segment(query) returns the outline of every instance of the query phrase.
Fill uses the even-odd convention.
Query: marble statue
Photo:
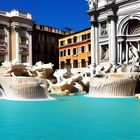
[[[109,48],[107,47],[106,46],[104,50],[103,50],[101,58],[103,62],[104,61],[109,60]]]
[[[96,9],[98,6],[98,0],[86,0],[88,1],[89,9]]]
[[[57,83],[60,83],[61,82],[63,78],[63,74],[65,74],[63,72],[56,69],[53,75],[54,76],[56,77],[57,81]]]
[[[137,48],[132,45],[131,46],[130,48],[129,46],[129,62],[131,63],[135,63],[140,61],[140,53]]]
[[[102,36],[107,35],[107,27],[106,23],[102,23],[101,26],[101,34]]]

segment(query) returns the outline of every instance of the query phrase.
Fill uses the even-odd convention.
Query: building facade
[[[93,52],[91,56],[92,63],[99,64],[110,63],[115,64],[115,63],[119,64],[123,64],[136,63],[140,57],[140,5],[140,1],[138,0],[97,0],[99,1],[93,0],[88,0],[89,8],[88,14],[90,15],[91,19],[91,49]],[[94,52],[93,50],[94,47]]]
[[[50,63],[50,61],[53,65],[54,63],[54,69],[58,69],[59,65],[59,61],[58,44],[58,39],[61,37],[65,36],[67,33],[65,31],[59,30],[59,29],[47,26],[34,24],[33,29],[33,64],[34,64],[39,61],[42,61],[44,63]]]
[[[77,68],[84,68],[91,64],[91,43],[90,39],[91,35],[91,29],[89,28],[84,30],[83,30],[72,34],[67,36],[60,39],[59,40],[59,69],[64,69],[66,65],[69,65],[72,69]]]
[[[32,28],[33,22],[31,14],[22,12],[17,10],[13,10],[10,12],[0,11],[0,65],[5,61],[10,61],[15,60],[22,63],[29,62],[30,65],[32,65]]]

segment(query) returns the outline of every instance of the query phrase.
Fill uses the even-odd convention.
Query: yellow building
[[[5,61],[10,61],[15,60],[22,63],[29,62],[30,65],[32,65],[32,28],[33,22],[31,14],[22,12],[17,10],[13,10],[9,12],[1,11],[0,12],[0,64]]]
[[[66,66],[64,65],[69,65],[72,69],[77,68],[84,68],[91,64],[91,29],[89,28],[84,30],[83,30],[72,34],[64,37],[60,39],[59,40],[59,69],[62,69]]]

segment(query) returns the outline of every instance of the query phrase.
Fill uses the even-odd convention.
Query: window
[[[88,50],[90,53],[91,49],[91,44],[88,44]]]
[[[86,35],[84,35],[86,34],[82,35],[82,41],[86,40]]]
[[[67,40],[68,44],[71,44],[72,42],[71,38]]]
[[[68,55],[72,55],[70,53],[70,49],[68,49]]]
[[[85,59],[82,59],[82,67],[86,67],[86,63]]]
[[[73,55],[76,55],[77,53],[77,52],[76,48],[73,48]]]
[[[63,51],[60,51],[60,57],[63,57]]]
[[[64,50],[64,56],[66,56],[66,50]]]
[[[74,36],[73,41],[73,43],[76,43],[77,42],[77,38],[78,37]]]
[[[82,35],[82,41],[89,39],[90,39],[91,35],[89,32],[88,34],[86,34]]]
[[[84,53],[84,46],[82,46],[81,49],[81,53]]]
[[[64,45],[64,41],[60,41],[60,46],[63,46]]]
[[[92,64],[91,63],[91,57],[88,57],[88,65]]]
[[[74,60],[73,65],[74,68],[78,68],[78,60]]]
[[[87,35],[87,39],[90,39],[91,35],[89,32]]]

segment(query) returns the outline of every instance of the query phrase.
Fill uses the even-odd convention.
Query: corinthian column
[[[15,43],[16,49],[16,61],[20,62],[18,61],[20,61],[19,48],[19,34],[18,29],[15,29],[15,39],[16,45]]]
[[[126,64],[130,63],[129,62],[129,49],[128,42],[126,42]]]
[[[10,27],[8,26],[5,27],[6,37],[7,49],[5,50],[9,53],[6,55],[6,61],[10,61]]]
[[[97,64],[98,66],[99,62],[99,44],[98,46],[99,42],[98,29],[98,22],[96,21],[91,21],[91,64]]]
[[[32,64],[32,35],[33,34],[29,33],[29,62],[31,66]]]
[[[111,15],[112,16],[108,16],[109,18],[108,17],[109,21],[109,61],[114,64],[115,62],[116,64],[116,37],[115,22],[115,17]]]

